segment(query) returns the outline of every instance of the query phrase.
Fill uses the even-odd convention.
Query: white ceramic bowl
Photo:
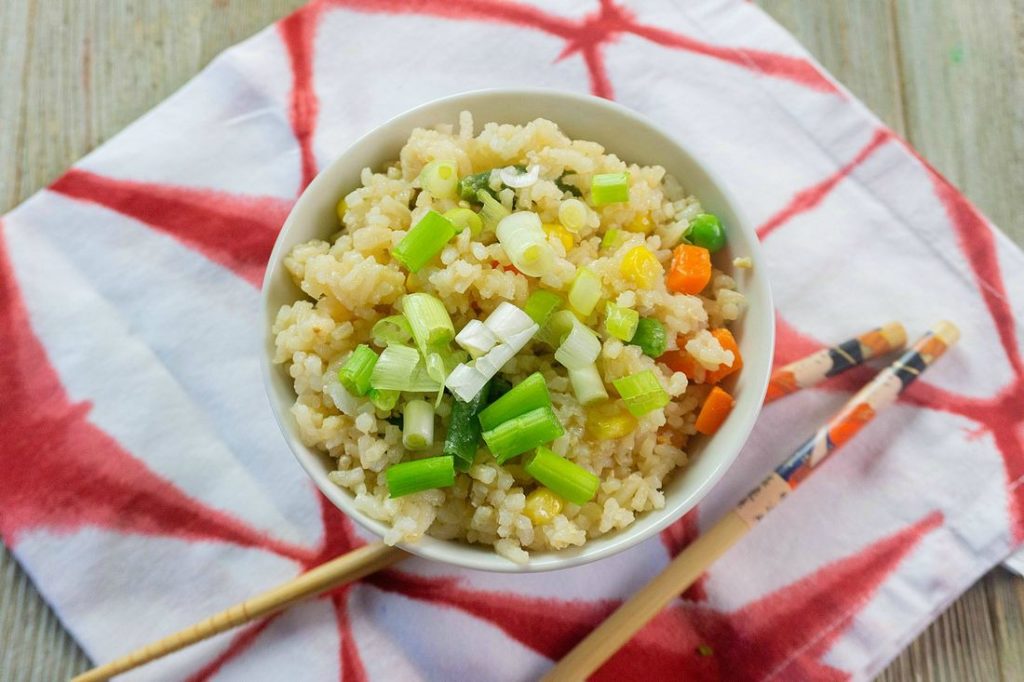
[[[597,97],[539,89],[473,91],[430,102],[393,118],[361,138],[319,174],[296,202],[278,237],[267,268],[262,295],[263,344],[262,365],[266,390],[275,416],[292,452],[323,494],[359,524],[382,537],[387,527],[354,509],[352,495],[328,480],[329,457],[302,444],[289,409],[296,400],[291,380],[283,367],[271,364],[275,344],[270,329],[279,308],[303,297],[282,265],[283,258],[296,244],[331,234],[338,228],[335,207],[340,196],[360,185],[360,171],[366,167],[377,169],[395,159],[413,129],[444,123],[456,124],[461,110],[471,111],[478,130],[485,122],[525,123],[539,116],[554,121],[572,138],[597,141],[628,163],[663,166],[710,211],[719,215],[727,232],[728,250],[715,259],[722,264],[739,255],[753,258],[754,269],[732,273],[750,305],[743,319],[732,327],[744,359],[744,368],[731,388],[737,402],[730,416],[713,438],[695,438],[689,451],[693,461],[671,478],[665,490],[666,505],[662,509],[644,513],[628,528],[586,542],[584,546],[560,551],[532,552],[528,563],[520,566],[494,553],[493,548],[428,537],[400,547],[419,556],[469,568],[506,572],[532,572],[575,566],[620,552],[659,532],[695,506],[723,475],[742,448],[758,415],[767,384],[774,343],[774,317],[769,286],[755,233],[737,205],[722,191],[721,186],[680,143],[635,112]]]

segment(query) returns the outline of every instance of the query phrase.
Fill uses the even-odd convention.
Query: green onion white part
[[[581,200],[575,198],[571,198],[561,201],[558,210],[558,219],[562,226],[574,233],[580,232],[586,224],[589,212],[586,206]]]
[[[555,254],[544,233],[540,217],[535,213],[527,211],[520,211],[507,216],[498,223],[496,230],[497,237],[513,265],[526,276],[540,277],[554,265]]]
[[[572,327],[554,354],[554,359],[560,363],[568,369],[581,369],[591,365],[595,362],[601,350],[601,342],[595,333],[574,317]]]
[[[349,392],[340,382],[335,374],[331,380],[327,381],[324,386],[324,392],[331,400],[337,409],[347,416],[354,417],[358,414],[359,407],[363,401]]]
[[[416,349],[408,346],[392,345],[384,349],[373,370],[370,381],[372,388],[377,389],[417,392],[434,392],[439,390],[443,384],[431,378],[427,373],[423,359]]]
[[[402,308],[420,352],[426,357],[431,350],[448,343],[452,340],[455,334],[451,319],[443,304],[438,298],[426,293],[406,294],[402,299]]]
[[[454,199],[457,195],[459,179],[455,162],[448,160],[437,160],[429,163],[424,166],[419,177],[422,187],[434,197],[442,199]]]
[[[484,230],[495,231],[501,220],[510,215],[510,211],[502,205],[499,201],[486,191],[482,190],[477,192],[477,199],[483,204],[479,215],[482,220]]]
[[[502,302],[485,320],[483,324],[490,330],[499,341],[521,348],[529,340],[539,327],[530,316],[518,307],[507,302]],[[525,340],[521,340],[525,333],[530,334]]]
[[[434,417],[435,411],[433,405],[423,399],[409,400],[404,406],[403,415],[403,446],[410,450],[424,450],[432,445],[434,436]]]
[[[592,363],[585,367],[568,370],[568,376],[575,395],[579,403],[585,407],[608,398],[608,394],[596,365]]]
[[[587,267],[578,268],[576,276],[571,286],[568,297],[570,307],[584,317],[589,316],[596,306],[602,295],[601,279]]]
[[[540,166],[535,164],[529,167],[525,172],[521,173],[514,166],[510,166],[503,168],[499,171],[499,176],[503,184],[512,188],[523,188],[528,187],[536,183],[539,177]]]
[[[371,332],[374,344],[380,347],[393,344],[406,344],[412,340],[412,330],[404,315],[398,314],[383,318],[373,325]]]
[[[458,397],[465,402],[472,400],[490,379],[530,341],[540,328],[522,309],[504,301],[482,324],[500,341],[470,363],[457,365],[448,376],[445,385]]]
[[[467,323],[465,327],[456,335],[455,342],[464,349],[474,358],[486,353],[497,344],[498,340],[492,331],[482,322],[474,319]]]

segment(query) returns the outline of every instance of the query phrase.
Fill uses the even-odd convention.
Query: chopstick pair
[[[882,410],[895,402],[900,394],[929,366],[957,341],[960,333],[952,323],[943,321],[935,325],[920,339],[860,390],[831,418],[731,510],[674,558],[662,572],[621,606],[554,666],[544,678],[543,682],[581,681],[594,672],[673,599],[690,586],[721,556],[789,495],[825,458],[850,440]],[[822,350],[775,371],[770,380],[766,403],[816,384],[862,363],[868,359],[904,346],[906,337],[901,324],[891,323],[836,346]]]
[[[849,425],[866,423],[867,412],[860,408],[841,411],[830,425],[850,410],[852,419],[844,418],[845,430],[837,428],[835,436],[826,429],[820,431],[737,507],[678,556],[663,573],[631,599],[583,641],[549,673],[548,679],[581,679],[601,665],[674,596],[690,585],[708,566],[738,540],[829,452],[829,438],[833,450],[854,434]],[[382,569],[410,556],[402,550],[377,541],[331,560],[295,578],[115,660],[74,677],[72,682],[95,682],[132,669],[250,621],[284,609],[297,602],[341,586]],[[906,335],[900,323],[891,323],[833,347],[823,349],[775,371],[770,380],[766,403],[815,384],[904,345]],[[885,404],[875,396],[871,415],[896,398],[891,383],[883,393],[880,385],[892,375],[901,379],[897,393],[956,340],[957,331],[950,323],[942,323],[851,400],[848,407],[864,402],[866,393],[888,396]]]

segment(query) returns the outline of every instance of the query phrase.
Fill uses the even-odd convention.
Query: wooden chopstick
[[[378,542],[363,547],[329,561],[287,582],[97,668],[92,669],[74,678],[72,682],[88,682],[99,680],[127,671],[255,619],[284,609],[299,601],[343,585],[382,569],[407,557],[407,553]],[[906,338],[903,326],[896,321],[862,334],[837,346],[822,349],[802,359],[778,369],[772,375],[767,402],[772,399],[773,389],[780,397],[816,384],[860,364],[869,359],[903,346]],[[735,532],[724,525],[715,533],[718,525],[690,547],[703,546],[702,555],[716,558],[734,542],[721,542]],[[698,572],[689,581],[694,581],[704,569],[698,567]]]
[[[262,616],[282,610],[299,601],[353,581],[387,567],[409,556],[406,552],[376,541],[318,566],[297,577],[164,638],[135,650],[124,656],[74,677],[71,682],[95,682],[129,670]]]
[[[628,600],[571,651],[543,678],[544,682],[562,682],[583,680],[595,671],[675,597],[687,588],[716,560],[777,505],[830,454],[847,442],[880,411],[895,402],[899,394],[958,339],[960,333],[952,323],[940,322],[908,350],[853,396],[842,409],[756,487],[735,507],[683,551],[653,580]]]
[[[764,403],[769,403],[803,389],[809,388],[862,364],[868,360],[904,347],[906,343],[906,331],[900,322],[890,322],[834,346],[823,348],[800,359],[773,370]]]

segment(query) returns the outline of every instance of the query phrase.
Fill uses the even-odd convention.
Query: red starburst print
[[[804,213],[814,208],[845,178],[856,168],[860,165],[876,150],[893,137],[889,130],[878,130],[865,147],[860,150],[856,156],[829,176],[818,183],[796,193],[790,200],[787,205],[763,223],[757,230],[757,234],[761,239],[765,239],[774,231],[797,215]]]
[[[52,184],[50,190],[72,198],[97,204],[126,215],[172,236],[216,262],[230,269],[254,285],[259,286],[276,237],[291,207],[290,202],[270,197],[243,196],[210,190],[115,179],[73,168]]]
[[[323,3],[363,12],[395,14],[420,14],[456,20],[470,20],[501,23],[540,31],[564,39],[566,44],[558,59],[580,52],[590,75],[590,86],[593,94],[609,98],[613,96],[613,88],[608,78],[602,48],[623,35],[630,34],[667,48],[697,54],[721,61],[771,77],[788,80],[813,90],[835,94],[840,92],[812,63],[805,59],[755,49],[722,47],[659,27],[640,23],[629,9],[611,0],[600,0],[598,11],[579,19],[564,17],[530,6],[514,2],[482,0],[323,0],[299,12],[319,11]]]
[[[936,512],[907,528],[883,539],[853,555],[833,563],[796,582],[730,613],[685,601],[677,602],[653,621],[600,669],[594,679],[648,679],[761,680],[769,670],[783,679],[846,679],[846,675],[819,662],[821,657],[888,576],[927,533],[942,525],[942,515]],[[365,580],[379,589],[440,606],[454,608],[495,625],[522,644],[553,660],[560,659],[620,603],[616,601],[570,601],[472,589],[462,586],[456,579],[414,576],[398,570],[386,570]],[[710,645],[714,653],[710,658],[702,655],[698,649],[703,644]]]
[[[154,473],[112,438],[89,421],[90,403],[71,401],[32,329],[7,255],[0,224],[0,351],[0,390],[5,406],[0,412],[0,470],[4,471],[0,494],[0,534],[8,545],[16,546],[21,533],[38,527],[64,533],[91,526],[125,532],[197,540],[214,540],[267,549],[291,558],[301,557],[302,549],[270,538],[224,512],[205,506]]]
[[[315,33],[320,14],[320,5],[314,4],[287,17],[277,25],[289,57],[293,80],[289,117],[299,147],[301,159],[301,176],[300,193],[313,179],[318,172],[313,147],[313,139],[319,107],[313,84],[312,54],[315,42]]]
[[[977,209],[932,167],[889,129],[881,129],[852,160],[823,181],[796,193],[786,207],[757,229],[763,240],[796,216],[814,209],[855,168],[888,140],[896,140],[922,163],[932,181],[935,193],[944,207],[1012,370],[1011,380],[992,397],[976,398],[939,388],[924,381],[917,381],[899,399],[906,403],[959,415],[975,421],[978,425],[973,437],[989,431],[1004,462],[1011,529],[1015,542],[1024,541],[1024,449],[1024,368],[1017,331],[1018,322],[1009,301],[996,252],[995,235]],[[781,317],[777,316],[776,365],[796,359],[823,345],[801,334]],[[850,390],[866,382],[873,373],[867,367],[858,367],[824,384],[823,388]]]

